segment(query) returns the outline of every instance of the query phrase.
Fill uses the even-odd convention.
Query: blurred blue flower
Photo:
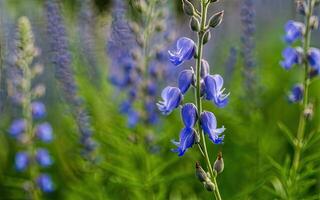
[[[53,192],[54,190],[54,186],[50,176],[46,174],[42,174],[37,178],[37,182],[38,186],[41,190],[42,191],[46,193]]]
[[[171,142],[177,146],[177,148],[176,149],[172,149],[172,151],[178,153],[178,156],[183,156],[187,149],[192,147],[195,142],[196,137],[196,133],[194,129],[192,128],[183,128],[180,134],[180,137],[179,142],[173,141]]]
[[[16,137],[20,136],[26,129],[26,121],[23,119],[17,119],[13,121],[8,131],[11,136]]]
[[[194,74],[193,70],[182,70],[184,71],[180,72],[178,79],[178,85],[180,90],[182,94],[185,94],[188,90],[193,83],[194,85],[195,77],[194,79]]]
[[[44,142],[48,142],[47,143],[52,141],[53,137],[53,131],[51,125],[47,122],[37,125],[36,130],[36,135],[38,138],[39,139]]]
[[[136,126],[139,121],[139,119],[140,117],[138,112],[132,109],[129,109],[131,110],[127,113],[128,117],[128,126],[131,128]]]
[[[157,104],[159,110],[165,115],[169,115],[173,110],[179,106],[183,99],[183,96],[179,88],[173,87],[168,86],[162,91],[161,96],[163,100],[158,103]]]
[[[302,37],[305,27],[303,23],[291,20],[286,23],[285,28],[286,35],[285,35],[284,39],[288,44],[292,44],[294,42],[298,39]]]
[[[178,40],[176,45],[176,49],[171,51],[168,51],[169,55],[169,60],[176,66],[177,66],[183,63],[184,61],[189,60],[194,56],[196,47],[194,41],[186,37],[183,37]]]
[[[293,68],[291,67],[295,64],[299,64],[300,62],[300,55],[297,49],[296,48],[288,47],[281,53],[284,59],[281,63],[280,63],[283,68],[287,70]]]
[[[303,92],[304,90],[302,85],[300,84],[296,84],[292,89],[289,95],[288,96],[289,101],[292,103],[296,103],[302,101],[303,97]]]
[[[24,171],[27,167],[29,163],[29,154],[28,156],[27,152],[18,152],[15,157],[15,166],[16,170],[20,171]]]
[[[229,92],[228,94],[224,94],[223,83],[223,79],[220,75],[216,74],[217,75],[208,75],[204,78],[205,86],[206,99],[214,102],[217,107],[221,108],[226,106],[229,100],[228,101]]]
[[[41,148],[39,148],[36,153],[36,159],[39,165],[43,167],[47,167],[51,165],[52,165],[53,162],[50,155],[49,156],[49,152],[45,149]]]
[[[216,118],[213,113],[205,111],[203,112],[202,112],[200,117],[201,125],[202,128],[205,133],[208,134],[210,140],[215,144],[219,144],[223,143],[224,135],[221,136],[221,135],[225,130],[225,128],[224,127],[220,128],[217,128],[217,123]]]
[[[32,115],[34,119],[40,119],[44,117],[45,117],[46,113],[46,109],[45,105],[41,102],[37,101],[34,102],[33,101],[31,105],[32,109]]]
[[[317,48],[310,48],[308,52],[308,56],[307,58],[309,63],[312,68],[318,71],[319,74],[320,70],[320,50]]]
[[[130,100],[124,100],[120,105],[120,113],[125,114],[127,114],[132,108],[132,104]]]
[[[193,128],[194,127],[196,122],[197,122],[198,117],[197,113],[197,109],[195,105],[191,103],[184,104],[181,110],[181,114],[183,122],[185,126],[185,127],[189,128]]]

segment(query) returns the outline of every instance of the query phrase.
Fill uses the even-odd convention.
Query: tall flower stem
[[[307,119],[304,113],[304,112],[307,107],[309,103],[309,87],[310,83],[309,72],[309,66],[307,58],[308,50],[310,46],[311,32],[311,27],[310,20],[313,12],[314,4],[314,0],[308,0],[308,10],[306,14],[306,22],[305,20],[306,28],[303,43],[304,57],[304,61],[303,59],[305,73],[304,74],[304,95],[300,116],[299,124],[296,139],[294,150],[294,158],[292,164],[292,174],[293,182],[295,182],[296,176],[298,172],[300,163],[301,153],[303,143],[304,139],[306,125]]]
[[[201,87],[201,81],[200,83],[201,78],[200,74],[201,68],[201,63],[203,51],[203,46],[204,34],[206,30],[207,13],[209,2],[206,0],[201,0],[201,19],[200,30],[198,33],[197,51],[196,70],[196,93],[195,95],[197,108],[199,117],[202,112]],[[214,173],[210,160],[207,149],[206,140],[205,135],[201,127],[200,119],[199,121],[198,119],[198,132],[201,136],[202,146],[199,144],[198,146],[201,153],[204,157],[206,162],[207,167],[211,176],[213,182],[215,186],[214,194],[216,200],[221,200],[221,198],[219,190],[216,179],[216,173]]]

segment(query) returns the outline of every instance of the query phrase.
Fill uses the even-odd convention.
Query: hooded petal
[[[183,99],[183,96],[179,88],[173,87],[168,86],[162,91],[161,96],[163,100],[158,103],[157,104],[159,110],[165,115],[169,115],[173,110],[179,106]]]
[[[185,94],[190,87],[194,82],[194,74],[193,70],[182,70],[184,71],[180,72],[179,76],[178,81],[179,88],[182,94]]]
[[[189,104],[186,104],[182,107],[181,112],[182,119],[185,126],[185,127],[192,128],[194,127],[198,117],[197,113],[197,109],[195,105],[191,103],[187,103]]]
[[[194,129],[190,128],[184,128],[180,133],[180,137],[179,142],[174,142],[173,140],[173,145],[174,143],[177,147],[178,148],[171,150],[174,152],[178,153],[178,156],[183,156],[187,149],[192,147],[195,142],[196,134]]]
[[[194,56],[195,50],[195,43],[190,39],[186,37],[181,37],[177,42],[176,49],[171,51],[168,51],[169,55],[169,59],[173,64],[177,66],[183,63],[184,61],[189,60]]]
[[[228,102],[228,100],[229,92],[228,94],[224,94],[223,84],[223,78],[219,75],[208,75],[204,78],[205,86],[206,99],[214,102],[217,107],[221,108],[226,106]]]
[[[215,144],[221,144],[223,141],[224,136],[221,136],[225,129],[224,127],[220,128],[217,128],[217,122],[216,118],[213,113],[205,111],[201,114],[200,118],[202,130],[207,134],[208,134],[210,140]]]
[[[294,42],[298,39],[302,37],[305,25],[302,23],[290,20],[290,21],[287,22],[285,26],[285,30],[286,34],[284,39],[288,44],[292,44]]]
[[[294,64],[298,64],[300,59],[300,55],[296,48],[288,47],[282,52],[282,55],[284,60],[280,63],[283,68],[289,70],[287,69],[291,69]]]

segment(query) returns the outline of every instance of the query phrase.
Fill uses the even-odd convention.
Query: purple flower
[[[42,191],[46,193],[49,192],[53,192],[54,188],[53,183],[50,176],[46,174],[42,174],[37,178],[37,182],[38,186],[41,190]]]
[[[221,137],[221,135],[225,130],[225,128],[224,127],[220,128],[217,128],[217,123],[216,118],[213,113],[205,111],[201,114],[200,118],[202,130],[207,134],[208,134],[210,140],[215,144],[220,144],[223,142],[224,136],[223,134]]]
[[[176,49],[171,51],[168,51],[169,55],[169,60],[176,66],[177,66],[183,63],[184,61],[189,60],[194,56],[196,47],[194,41],[186,37],[183,37],[178,40],[176,45]]]
[[[25,152],[18,152],[15,157],[15,166],[16,170],[20,171],[24,171],[27,167],[29,163],[29,155]]]
[[[291,47],[287,47],[282,53],[282,55],[284,59],[280,64],[281,64],[283,68],[287,70],[292,68],[292,65],[297,64],[299,64],[301,59],[300,56],[300,54],[297,49]]]
[[[318,71],[319,74],[320,68],[320,50],[316,48],[310,48],[308,52],[308,56],[307,58],[309,63],[311,67]]]
[[[208,75],[204,78],[205,86],[206,99],[214,102],[217,107],[221,108],[226,106],[228,102],[228,98],[229,94],[230,93],[226,94],[223,93],[225,89],[223,89],[223,79],[220,75],[216,74],[217,75]]]
[[[173,87],[168,86],[162,91],[161,96],[163,100],[158,103],[157,104],[159,110],[165,115],[169,115],[173,110],[179,106],[183,99],[183,96],[179,88]]]
[[[36,159],[39,165],[43,167],[47,167],[51,165],[52,165],[53,162],[50,155],[49,156],[49,152],[45,149],[42,148],[38,149],[36,155]]]
[[[291,20],[286,23],[285,28],[286,35],[285,35],[284,39],[288,44],[292,44],[294,42],[298,39],[302,37],[305,27],[305,25],[303,23],[297,22]]]
[[[303,97],[303,94],[304,90],[302,85],[300,84],[296,84],[292,89],[288,97],[290,102],[292,103],[296,103],[302,101]]]
[[[189,104],[186,104],[182,107],[181,112],[182,119],[184,123],[185,127],[189,128],[193,128],[194,127],[196,122],[198,118],[197,111],[197,109],[195,105],[191,103],[187,103]]]
[[[188,90],[190,87],[192,83],[193,85],[195,80],[194,78],[194,74],[193,70],[182,70],[184,71],[180,72],[178,79],[178,85],[180,90],[182,94],[185,94]]]
[[[171,142],[177,146],[177,148],[172,150],[174,152],[178,153],[178,156],[183,156],[187,149],[192,147],[195,142],[196,137],[196,133],[194,129],[190,128],[185,128],[181,130],[179,142],[173,141]]]
[[[8,131],[9,132],[11,136],[16,137],[17,137],[25,131],[26,127],[26,121],[23,119],[16,119],[18,120],[14,120],[11,125]]]
[[[46,142],[51,142],[53,138],[53,131],[51,125],[49,123],[45,122],[46,123],[39,124],[36,128],[36,135],[41,141]]]
[[[45,106],[42,102],[36,101],[34,103],[33,101],[31,105],[32,109],[32,115],[34,119],[39,119],[43,118],[46,114],[46,110]]]

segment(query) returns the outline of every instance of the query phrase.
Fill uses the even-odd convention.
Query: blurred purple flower
[[[300,55],[297,49],[291,47],[287,47],[282,53],[284,60],[280,63],[283,68],[287,70],[293,68],[291,67],[295,64],[299,64],[301,59],[300,56]]]
[[[32,109],[32,115],[34,119],[40,119],[44,117],[45,117],[46,113],[46,109],[45,105],[41,102],[37,101],[34,102],[33,101],[31,105]]]
[[[49,156],[49,152],[45,149],[42,148],[38,149],[36,155],[36,159],[39,165],[43,167],[47,167],[51,165],[52,165],[53,162],[50,155]]]
[[[47,143],[52,141],[53,137],[53,131],[51,125],[47,122],[37,125],[36,130],[36,135],[41,141],[46,142],[47,142]]]
[[[41,190],[41,191],[46,193],[53,192],[54,190],[54,186],[50,176],[46,174],[42,174],[37,178],[37,182],[38,186]]]
[[[294,42],[298,39],[302,37],[305,27],[306,26],[302,23],[291,20],[286,23],[285,28],[286,35],[285,35],[284,39],[288,44],[292,44]]]
[[[15,157],[15,166],[16,170],[20,171],[24,171],[27,167],[29,163],[29,156],[27,152],[18,152]]]
[[[302,85],[300,84],[296,84],[292,89],[288,97],[290,102],[292,103],[296,103],[302,101],[303,97],[303,92],[304,90]]]
[[[11,136],[16,137],[20,136],[21,134],[25,132],[26,128],[26,121],[23,119],[17,119],[13,121],[8,131]]]
[[[307,58],[309,63],[312,68],[318,71],[319,74],[320,70],[320,50],[317,48],[310,48],[308,52],[308,56]]]

